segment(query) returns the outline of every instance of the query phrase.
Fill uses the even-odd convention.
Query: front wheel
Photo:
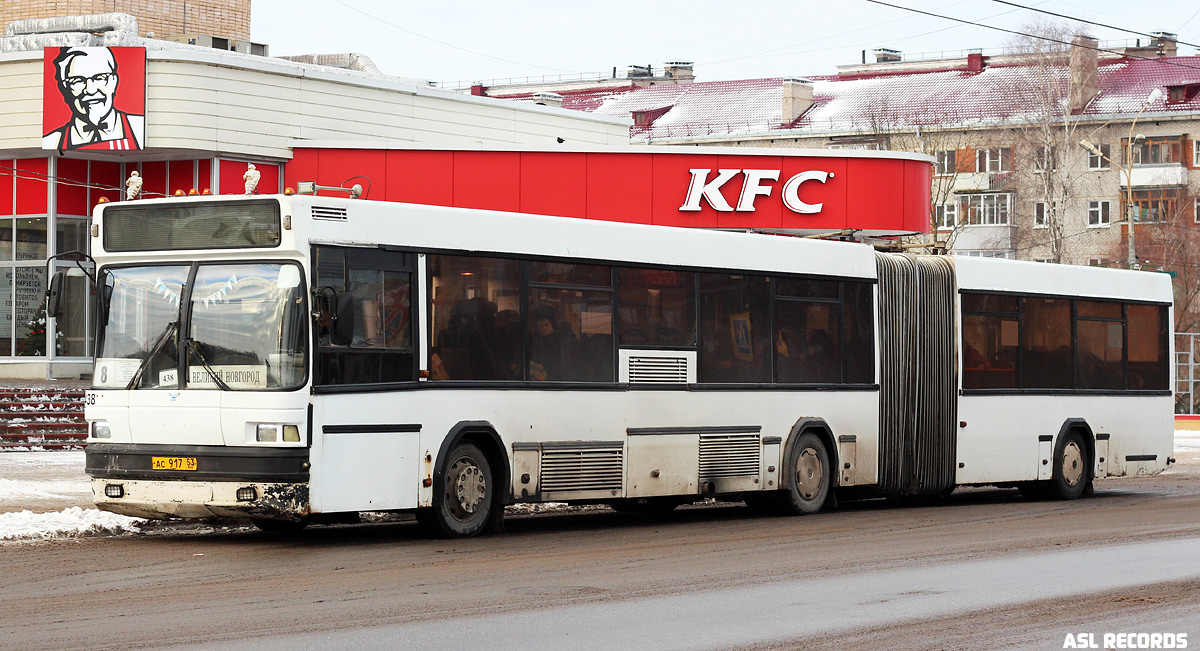
[[[418,521],[431,533],[440,537],[456,538],[474,536],[481,532],[487,524],[493,508],[495,492],[494,477],[488,459],[478,447],[471,443],[463,443],[454,447],[450,452],[440,486],[435,484],[432,508],[418,510]]]
[[[1062,439],[1055,454],[1053,474],[1049,487],[1052,496],[1062,500],[1074,500],[1083,495],[1091,480],[1090,458],[1082,436],[1076,431],[1070,431]]]
[[[780,493],[780,505],[784,513],[798,515],[817,513],[824,505],[830,492],[831,466],[829,454],[825,445],[817,435],[811,432],[804,432],[796,441],[791,449],[784,467],[786,471],[791,473],[789,479],[789,487]]]

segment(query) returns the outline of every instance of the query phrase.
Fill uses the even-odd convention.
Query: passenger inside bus
[[[496,304],[479,296],[459,302],[452,307],[448,327],[439,332],[435,345],[434,353],[447,377],[435,379],[458,379],[475,380],[502,379],[501,366],[495,353],[494,346],[495,317],[497,313]]]
[[[529,379],[535,381],[559,381],[571,379],[578,342],[571,330],[561,326],[554,309],[551,305],[543,304],[531,311],[530,326],[530,356]]]

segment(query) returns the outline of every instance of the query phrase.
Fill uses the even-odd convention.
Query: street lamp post
[[[1126,164],[1120,165],[1104,154],[1097,146],[1086,139],[1080,140],[1080,145],[1090,152],[1116,165],[1120,166],[1126,177],[1126,192],[1128,232],[1127,243],[1127,265],[1129,269],[1137,269],[1134,225],[1139,211],[1133,201],[1132,179],[1133,153],[1135,140],[1139,146],[1146,138],[1140,134],[1135,138],[1134,131],[1138,120],[1151,103],[1161,99],[1162,93],[1159,88],[1154,88],[1145,100],[1131,123],[1127,143]]]

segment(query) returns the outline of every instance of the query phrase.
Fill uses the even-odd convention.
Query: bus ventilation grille
[[[573,448],[543,449],[541,460],[541,490],[546,493],[592,491],[620,491],[623,487],[623,447],[605,447],[603,448]]]
[[[702,482],[716,479],[742,477],[758,477],[760,472],[762,445],[758,434],[733,434],[729,435],[711,435],[701,436],[699,446],[699,477]]]
[[[688,361],[686,357],[653,357],[631,356],[629,360],[629,382],[641,384],[688,384]]]
[[[311,209],[312,218],[320,220],[346,221],[348,218],[348,212],[346,208],[342,207],[319,206],[313,205]]]

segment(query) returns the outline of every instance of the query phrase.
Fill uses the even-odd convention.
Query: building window
[[[1110,168],[1111,150],[1111,145],[1107,144],[1098,144],[1097,147],[1102,155],[1089,151],[1088,156],[1088,170],[1105,170]]]
[[[1200,144],[1198,144],[1196,140],[1192,140],[1193,153],[1194,157],[1193,164],[1194,167],[1200,167]]]
[[[1035,149],[1034,168],[1036,172],[1054,171],[1057,167],[1057,148],[1054,146],[1040,146]]]
[[[995,258],[1000,259],[1015,259],[1015,252],[1008,250],[955,250],[954,254],[958,256],[965,257]]]
[[[956,159],[956,150],[936,151],[935,158],[935,176],[949,176],[955,174],[957,170]]]
[[[1088,227],[1107,227],[1111,224],[1110,213],[1111,201],[1089,201],[1088,216]]]
[[[1194,210],[1193,214],[1195,223],[1200,223],[1200,197],[1196,197],[1194,200]]]
[[[1053,263],[1053,258],[1039,257],[1041,258],[1034,258],[1033,260],[1034,262],[1043,263]]]
[[[1109,264],[1105,259],[1101,258],[1089,258],[1087,262],[1087,266],[1100,267],[1105,267]]]
[[[967,214],[966,223],[973,225],[1009,225],[1009,217],[1011,194],[1007,193],[972,194],[967,198],[966,205]]]
[[[1175,217],[1178,207],[1179,191],[1174,189],[1167,190],[1158,189],[1154,190],[1134,190],[1133,195],[1133,201],[1137,211],[1135,220],[1141,222],[1160,222],[1169,220]]]
[[[1137,165],[1182,163],[1183,136],[1175,136],[1152,136],[1145,139],[1140,146],[1135,143],[1132,149],[1133,157],[1133,164]],[[1123,152],[1128,152],[1128,139],[1123,140]]]
[[[979,149],[976,153],[976,172],[1007,172],[1012,170],[1012,159],[1011,148],[991,148],[989,149]]]
[[[1057,212],[1057,202],[1036,202],[1034,206],[1034,228],[1047,228],[1052,218]]]
[[[935,228],[940,229],[953,229],[958,223],[957,216],[958,212],[956,203],[948,203],[935,206]]]

